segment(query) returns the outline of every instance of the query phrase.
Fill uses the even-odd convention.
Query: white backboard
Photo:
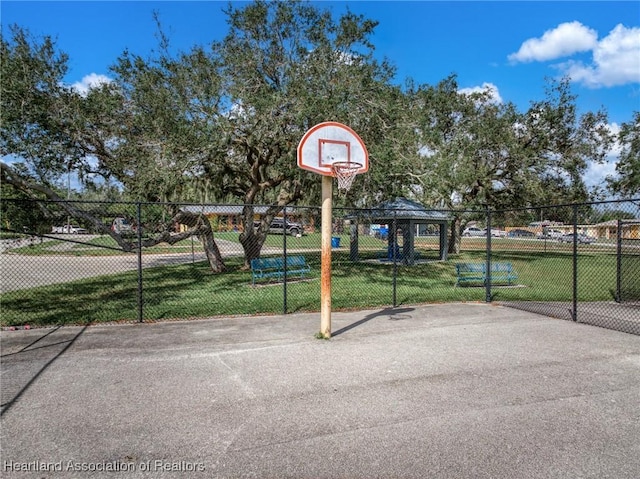
[[[368,172],[369,164],[368,153],[362,139],[350,128],[343,124],[335,122],[324,122],[313,127],[302,137],[297,150],[297,162],[299,167],[322,175],[333,176],[331,165],[335,162],[353,162],[361,164],[358,173]]]

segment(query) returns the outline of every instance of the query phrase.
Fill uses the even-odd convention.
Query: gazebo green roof
[[[373,220],[381,221],[384,220],[410,220],[428,222],[448,222],[451,218],[445,212],[426,208],[419,203],[407,199],[403,197],[398,197],[393,200],[384,202],[368,210],[368,216]]]

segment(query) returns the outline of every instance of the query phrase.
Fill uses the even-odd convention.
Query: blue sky
[[[514,102],[523,112],[534,101],[544,99],[545,78],[570,74],[581,112],[607,109],[612,130],[616,130],[622,122],[631,121],[633,112],[640,111],[640,1],[592,1],[472,2],[450,1],[325,1],[313,3],[339,14],[348,6],[353,11],[380,22],[372,39],[380,58],[385,57],[398,68],[397,82],[410,77],[419,83],[435,84],[451,74],[457,74],[462,89],[491,88],[498,100]],[[227,30],[226,19],[222,11],[227,3],[214,1],[65,2],[3,1],[0,10],[3,35],[8,34],[7,26],[15,23],[37,36],[50,35],[57,39],[58,47],[70,55],[68,83],[81,85],[110,74],[108,68],[125,49],[144,56],[157,46],[152,11],[157,11],[174,48],[184,50],[222,38]],[[612,163],[590,169],[591,182],[614,169]]]

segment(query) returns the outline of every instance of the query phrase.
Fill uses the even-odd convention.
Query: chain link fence
[[[143,322],[240,315],[277,314],[320,310],[321,207],[290,206],[279,211],[258,205],[218,205],[72,202],[73,215],[55,202],[3,199],[0,303],[3,329],[68,324]],[[437,302],[490,301],[562,319],[640,334],[640,200],[636,200],[504,210],[433,210],[403,199],[368,209],[334,209],[331,241],[332,309],[347,310]],[[207,236],[188,234],[191,225],[175,221],[177,211],[206,220],[213,234],[214,248],[207,248]],[[278,262],[274,275],[257,275],[249,260],[256,258],[295,258],[302,263]],[[263,241],[244,236],[246,226],[269,229]]]
[[[637,201],[616,201],[589,204],[554,206],[526,210],[494,212],[495,221],[509,224],[514,215],[535,218],[517,231],[510,227],[506,241],[500,239],[491,241],[490,258],[495,261],[511,259],[517,267],[520,277],[516,291],[493,290],[492,300],[514,307],[554,317],[586,323],[640,335],[640,309],[638,301],[638,260],[640,256],[640,225]],[[509,241],[518,234],[518,242]]]

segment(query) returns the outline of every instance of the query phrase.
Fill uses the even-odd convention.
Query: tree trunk
[[[266,238],[266,234],[259,231],[255,232],[252,229],[248,231],[246,230],[241,233],[239,239],[244,251],[244,267],[249,269],[252,260],[260,257],[262,247]]]
[[[225,271],[226,267],[223,259],[215,241],[212,228],[208,218],[204,215],[185,211],[174,212],[170,225],[164,225],[161,232],[153,237],[142,239],[142,248],[151,247],[163,242],[173,244],[193,236],[197,235],[203,245],[206,256],[212,271],[218,273]],[[36,193],[44,194],[49,200],[54,201],[74,218],[81,218],[93,226],[97,232],[110,235],[124,251],[128,252],[132,251],[138,247],[137,241],[133,241],[119,233],[110,229],[101,218],[83,210],[76,206],[74,202],[66,201],[58,196],[56,192],[46,186],[35,183],[4,163],[0,162],[0,173],[3,183],[9,183],[35,200]],[[182,224],[189,227],[189,230],[176,234],[172,227],[176,224]]]
[[[220,273],[226,270],[225,264],[219,249],[215,241],[212,228],[208,218],[204,215],[181,211],[172,219],[175,223],[187,225],[190,229],[195,229],[195,233],[203,245],[204,250],[211,269],[215,273]]]
[[[212,271],[215,273],[225,272],[226,268],[219,249],[214,239],[212,230],[210,226],[202,232],[198,233],[198,237],[203,245],[206,256]]]
[[[244,251],[244,268],[250,268],[251,260],[260,257],[262,247],[266,239],[270,224],[274,214],[270,212],[263,216],[258,227],[254,226],[254,209],[252,204],[246,204],[243,209],[243,232],[239,235],[239,239]]]

